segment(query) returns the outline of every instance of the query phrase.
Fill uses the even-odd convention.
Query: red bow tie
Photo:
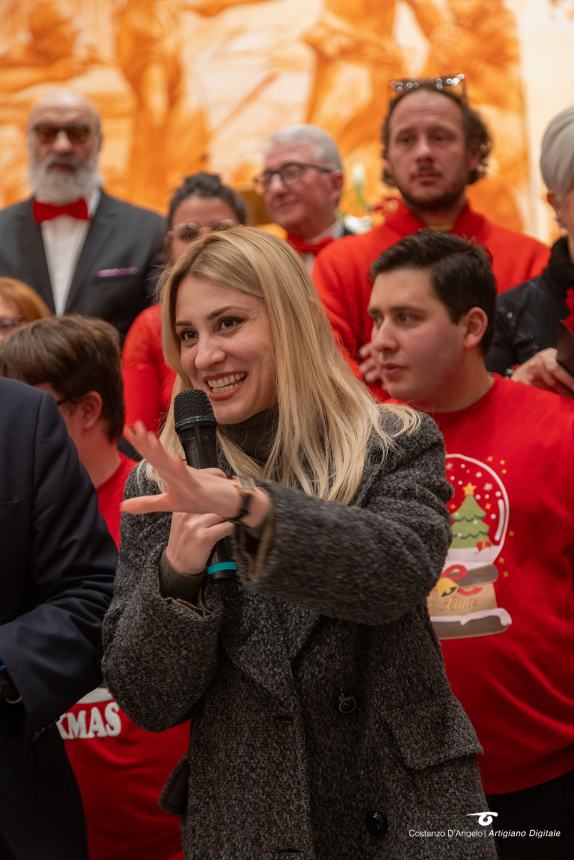
[[[311,243],[299,237],[289,234],[285,237],[287,241],[298,253],[303,254],[309,253],[316,257],[321,250],[334,241],[333,236],[328,236],[316,242]]]
[[[80,198],[75,201],[62,205],[55,205],[35,200],[33,202],[33,213],[35,221],[39,224],[57,217],[64,215],[80,220],[89,220],[90,217],[86,200],[84,198]]]

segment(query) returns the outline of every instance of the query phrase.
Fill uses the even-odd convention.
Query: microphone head
[[[176,433],[192,424],[208,424],[215,425],[216,421],[210,401],[205,392],[199,389],[187,389],[177,394],[174,403],[174,420]]]

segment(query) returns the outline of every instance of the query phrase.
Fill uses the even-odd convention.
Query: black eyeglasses
[[[198,238],[203,233],[224,231],[236,226],[236,222],[230,219],[224,219],[213,222],[209,225],[201,226],[194,222],[190,222],[179,225],[171,230],[167,234],[169,238],[174,238],[186,244],[191,242]]]
[[[328,168],[315,164],[295,162],[289,162],[284,164],[279,168],[275,170],[265,170],[253,178],[253,184],[254,188],[257,193],[262,193],[270,187],[274,176],[278,176],[284,186],[289,187],[295,185],[301,181],[308,170],[316,170],[326,174],[334,172],[334,168]]]
[[[38,123],[31,127],[33,132],[41,143],[45,144],[49,144],[53,143],[62,131],[67,136],[70,143],[75,144],[83,143],[89,138],[92,133],[92,129],[89,125],[83,124],[72,124],[60,126],[52,123]]]
[[[391,100],[398,96],[404,95],[421,87],[430,87],[435,89],[439,92],[444,91],[452,91],[464,101],[466,101],[466,87],[465,76],[462,72],[456,75],[450,75],[422,78],[411,78],[399,79],[390,81],[389,86],[391,93]]]
[[[14,316],[12,317],[8,317],[0,318],[0,330],[10,330],[18,327],[25,323],[24,317],[20,316]]]

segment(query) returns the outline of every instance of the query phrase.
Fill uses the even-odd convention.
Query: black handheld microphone
[[[216,422],[212,407],[207,395],[199,389],[187,389],[177,395],[174,402],[174,419],[175,429],[183,449],[186,461],[189,466],[200,469],[218,467],[216,443]],[[215,544],[208,563],[207,572],[213,580],[219,580],[234,576],[237,566],[232,557],[231,542],[227,537]]]

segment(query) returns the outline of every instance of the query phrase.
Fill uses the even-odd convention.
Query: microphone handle
[[[178,434],[184,453],[187,464],[195,468],[217,468],[216,433],[214,424],[197,422],[187,427],[178,429]],[[219,581],[235,576],[237,569],[237,564],[233,559],[231,542],[229,538],[224,538],[216,543],[208,560],[207,573],[212,580]]]

